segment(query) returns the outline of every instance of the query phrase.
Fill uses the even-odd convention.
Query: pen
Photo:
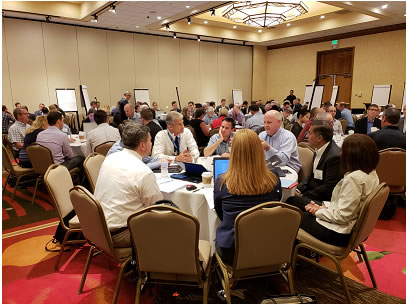
[[[203,188],[199,188],[193,191],[192,192],[194,193],[202,189]]]

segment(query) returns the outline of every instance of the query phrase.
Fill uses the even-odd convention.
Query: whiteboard
[[[73,111],[77,111],[76,97],[75,93],[75,89],[58,89],[57,87],[56,91],[57,101],[58,106],[64,111],[66,112]]]
[[[80,85],[81,95],[81,96],[83,99],[85,104],[86,112],[86,114],[91,107],[89,98],[88,94],[88,90],[86,85]]]
[[[232,93],[233,104],[238,103],[242,106],[243,100],[242,90],[240,89],[234,89],[233,88]]]
[[[339,86],[333,86],[332,91],[332,93],[330,103],[334,106],[336,102],[338,94],[339,88]]]
[[[150,104],[150,102],[149,89],[134,89],[134,98],[135,102],[147,102],[149,106]]]
[[[376,104],[379,106],[384,106],[388,104],[390,100],[391,89],[392,85],[374,85],[372,95],[371,104]]]
[[[323,95],[324,89],[324,85],[317,85],[315,88],[312,102],[315,106],[319,105],[321,106]]]
[[[306,85],[304,98],[303,105],[307,102],[309,102],[309,106],[311,101],[313,90],[313,85]]]
[[[406,104],[406,80],[404,84],[403,99],[401,109],[402,112],[403,110],[403,108]]]

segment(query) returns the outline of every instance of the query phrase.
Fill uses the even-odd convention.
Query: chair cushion
[[[114,254],[118,259],[125,260],[123,259],[130,257],[132,253],[132,249],[130,248],[114,248]]]
[[[80,225],[79,220],[77,215],[75,215],[69,222],[69,227],[72,228],[80,228]]]
[[[18,165],[13,165],[13,170],[17,176],[28,174],[34,173],[34,170],[31,168],[23,168]]]
[[[304,243],[308,244],[314,247],[322,250],[332,254],[336,256],[339,256],[343,254],[347,249],[347,247],[341,247],[328,244],[321,241],[314,237],[308,233],[301,229],[300,228],[297,237],[297,239]]]
[[[209,262],[210,257],[210,253],[211,249],[210,242],[205,240],[199,240],[199,246],[198,244],[199,252],[199,260],[203,262],[203,268],[205,271]]]

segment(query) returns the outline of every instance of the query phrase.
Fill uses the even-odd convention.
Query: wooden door
[[[322,102],[330,101],[333,86],[338,85],[339,87],[337,102],[346,102],[351,104],[352,78],[354,48],[345,48],[339,49],[318,52],[317,61],[317,74],[320,85],[324,85],[324,90]]]

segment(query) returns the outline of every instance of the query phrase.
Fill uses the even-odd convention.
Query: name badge
[[[314,178],[319,180],[323,180],[323,171],[321,170],[317,170],[317,168],[314,172]]]

